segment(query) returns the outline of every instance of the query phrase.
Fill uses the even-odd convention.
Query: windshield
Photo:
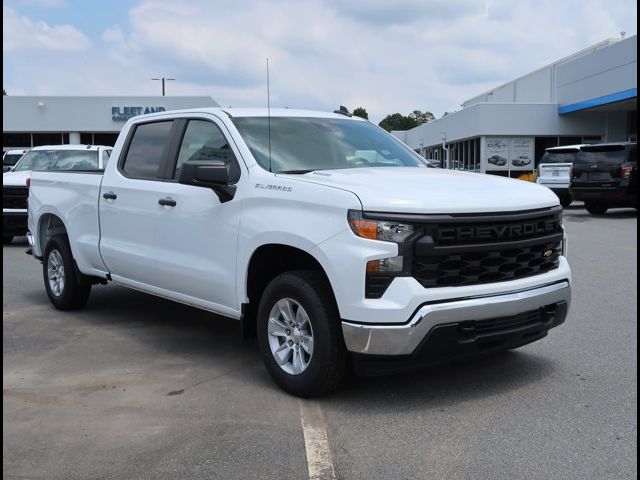
[[[343,119],[324,118],[277,117],[271,119],[269,142],[269,119],[265,117],[246,117],[232,119],[257,162],[264,168],[269,170],[269,143],[271,144],[271,171],[285,173],[304,173],[314,170],[374,167],[427,167],[421,158],[390,135],[368,122]]]
[[[45,170],[98,170],[98,160],[97,151],[81,150],[32,150],[26,153],[14,169],[14,171]]]
[[[577,155],[575,163],[578,164],[584,164],[617,165],[626,162],[628,155],[626,149],[622,146],[614,145],[615,146],[588,147],[584,147],[582,151]]]
[[[571,152],[546,152],[540,161],[540,164],[567,163],[573,163],[576,157],[577,151]]]
[[[12,154],[8,153],[4,156],[3,161],[3,165],[10,165],[12,166],[16,164],[18,160],[22,157],[23,153],[16,154]]]

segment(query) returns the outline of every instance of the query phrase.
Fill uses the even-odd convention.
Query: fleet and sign
[[[111,106],[112,117],[112,121],[123,122],[128,120],[133,117],[140,115],[166,111],[166,108],[163,106]]]

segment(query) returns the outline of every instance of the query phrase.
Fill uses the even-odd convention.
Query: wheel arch
[[[38,220],[37,235],[37,239],[41,256],[44,254],[47,244],[51,237],[58,235],[68,235],[68,231],[64,222],[59,216],[53,213],[43,213]]]
[[[244,290],[247,301],[242,304],[242,321],[243,337],[248,338],[254,338],[256,334],[256,316],[258,305],[264,289],[273,278],[285,272],[297,270],[311,270],[320,273],[324,278],[334,301],[336,301],[335,293],[325,269],[317,258],[307,251],[290,245],[279,243],[268,243],[260,246],[253,251],[249,261],[244,282]]]

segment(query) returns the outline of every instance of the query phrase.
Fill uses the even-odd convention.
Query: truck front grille
[[[3,186],[3,208],[8,209],[27,209],[28,188],[19,186]]]
[[[465,286],[513,280],[544,273],[557,268],[562,250],[562,229],[559,210],[554,209],[537,212],[523,212],[493,216],[471,216],[464,218],[449,217],[425,223],[425,235],[416,241],[412,261],[412,276],[425,287]]]

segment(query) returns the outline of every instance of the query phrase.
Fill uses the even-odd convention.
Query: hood
[[[560,204],[557,196],[549,189],[531,182],[478,173],[456,171],[434,168],[410,167],[378,167],[376,168],[359,168],[339,170],[325,170],[308,173],[296,178],[302,181],[325,185],[349,191],[357,195],[366,211],[405,213],[470,213],[516,211],[554,206]]]
[[[3,172],[3,186],[26,186],[26,181],[31,175],[31,171],[21,171],[15,172],[13,171]]]

